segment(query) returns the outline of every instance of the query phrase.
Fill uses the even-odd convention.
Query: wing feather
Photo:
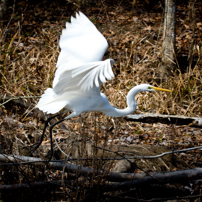
[[[72,69],[83,64],[95,61],[99,61],[103,59],[102,58],[108,46],[107,40],[104,37],[97,29],[95,26],[82,12],[77,13],[75,18],[71,16],[71,23],[67,22],[66,25],[66,29],[63,30],[61,35],[59,44],[60,44],[61,51],[56,65],[59,70],[58,73],[61,73],[69,69]]]
[[[53,88],[50,88],[45,91],[36,107],[37,107],[46,112],[51,113],[55,113],[59,111],[64,107],[73,110],[76,105],[74,102],[83,96],[86,96],[85,101],[90,96],[95,98],[100,96],[100,86],[102,82],[104,83],[108,80],[112,79],[114,76],[111,66],[114,64],[114,60],[110,59],[104,60],[106,61],[101,61],[104,54],[108,46],[106,39],[104,37],[97,29],[94,25],[83,13],[80,12],[76,14],[76,17],[71,17],[71,23],[67,22],[66,27],[62,32],[59,43],[60,45],[61,51],[58,58],[57,64],[57,68],[54,79],[53,84]]]
[[[67,70],[61,75],[60,76],[58,82],[54,87],[53,89],[56,94],[60,94],[65,93],[69,91],[82,91],[84,92],[88,90],[89,91],[94,88],[100,89],[101,82],[105,84],[106,80],[110,80],[115,77],[112,71],[113,70],[109,70],[114,63],[114,60],[110,59],[106,59],[108,60],[95,62],[85,64],[72,70]]]

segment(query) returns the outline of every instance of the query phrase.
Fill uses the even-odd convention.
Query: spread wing
[[[102,58],[108,46],[107,40],[104,37],[97,29],[94,25],[83,13],[80,12],[76,14],[76,18],[71,17],[71,23],[67,22],[66,25],[66,29],[63,30],[61,35],[59,44],[61,49],[58,59],[57,64],[56,78],[66,70],[71,70],[86,63],[103,60]],[[55,80],[54,85],[57,84]]]
[[[61,51],[57,63],[57,68],[54,79],[53,84],[53,89],[56,94],[60,94],[68,92],[83,91],[89,90],[94,87],[100,90],[100,86],[101,82],[106,82],[106,79],[111,80],[114,76],[111,67],[114,63],[114,60],[110,59],[109,60],[101,61],[104,54],[108,46],[106,39],[104,37],[97,29],[94,25],[83,13],[80,12],[76,14],[76,18],[71,17],[71,23],[66,22],[66,29],[64,29],[60,38],[60,45]]]
[[[104,83],[106,82],[106,79],[111,80],[114,76],[111,67],[114,63],[114,60],[110,59],[106,59],[108,60],[88,63],[82,65],[78,67],[71,70],[66,70],[59,78],[59,80],[53,89],[56,94],[62,94],[68,92],[74,92],[79,91],[85,93],[91,93],[88,91],[96,91],[100,94],[100,88],[101,82]]]
[[[71,23],[66,22],[66,29],[64,29],[60,38],[60,45],[61,51],[58,58],[57,64],[57,68],[54,79],[53,84],[53,88],[48,88],[43,95],[36,106],[37,107],[45,112],[52,113],[56,113],[64,107],[72,109],[69,105],[73,105],[72,100],[81,99],[84,95],[92,98],[94,96],[100,95],[100,88],[101,82],[106,82],[106,79],[111,80],[114,76],[111,67],[114,63],[114,60],[110,59],[104,60],[106,61],[101,61],[104,54],[108,46],[106,39],[104,37],[97,29],[93,24],[83,13],[79,12],[79,14],[76,14],[76,18],[71,17]]]

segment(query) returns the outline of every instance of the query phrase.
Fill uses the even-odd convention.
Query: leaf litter
[[[122,108],[126,107],[125,98],[130,88],[141,83],[148,83],[174,90],[170,96],[164,93],[141,93],[136,96],[138,107],[136,113],[153,113],[198,116],[202,115],[201,99],[202,81],[201,47],[199,45],[202,38],[201,31],[202,27],[200,20],[201,16],[197,13],[198,19],[196,26],[196,39],[197,43],[193,52],[195,59],[194,66],[187,71],[187,62],[179,63],[180,67],[179,71],[162,83],[159,82],[158,69],[162,39],[162,17],[162,12],[138,13],[131,15],[126,8],[113,11],[105,7],[106,11],[101,10],[101,14],[97,14],[98,8],[86,9],[86,13],[108,40],[109,47],[103,59],[112,58],[116,61],[113,70],[117,78],[103,85],[102,90],[108,97],[112,105]],[[51,86],[56,68],[55,66],[59,52],[59,37],[66,21],[72,13],[68,6],[61,9],[57,3],[53,3],[46,9],[38,5],[27,8],[20,14],[16,14],[18,18],[12,18],[9,26],[2,35],[0,59],[1,65],[1,98],[2,104],[8,97],[27,96],[34,96],[24,100],[27,105],[11,101],[0,107],[1,138],[10,145],[7,149],[4,145],[2,152],[23,155],[28,154],[22,148],[30,146],[39,141],[43,129],[44,118],[40,119],[36,111],[32,110],[38,100],[37,96],[41,95],[47,87]],[[186,126],[167,125],[158,123],[154,124],[127,122],[122,118],[107,117],[100,113],[91,112],[87,114],[86,113],[65,122],[54,128],[54,141],[57,141],[61,149],[68,155],[75,153],[74,148],[76,143],[83,141],[87,143],[106,146],[119,145],[125,146],[136,145],[157,145],[173,150],[198,146],[202,143],[201,136],[202,130]],[[192,29],[189,21],[178,11],[177,16],[177,22],[176,53],[183,58],[188,56],[189,44],[192,40]],[[201,160],[201,150],[185,153],[176,154],[191,166],[197,166]],[[33,155],[46,158],[50,148],[50,141],[47,130],[47,135],[44,139],[41,146]],[[59,152],[57,159],[61,159],[65,156]],[[23,2],[19,2],[18,6],[24,8]],[[183,7],[183,11],[187,12],[187,8]],[[58,151],[57,146],[54,147]]]

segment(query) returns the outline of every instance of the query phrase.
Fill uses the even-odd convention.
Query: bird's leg
[[[40,141],[37,143],[36,144],[36,145],[30,153],[32,154],[32,153],[38,149],[42,142],[44,138],[46,129],[47,128],[50,121],[56,117],[60,116],[61,115],[66,112],[68,111],[64,111],[60,113],[48,118],[45,122],[44,128],[42,133]]]
[[[48,160],[48,163],[50,161],[53,155],[53,143],[52,139],[53,141],[52,133],[53,127],[58,124],[64,121],[65,120],[67,120],[65,118],[63,119],[59,121],[58,121],[50,126],[49,133],[50,131],[50,136],[51,148],[51,152],[50,156]]]
[[[51,148],[51,152],[50,156],[48,160],[49,163],[53,155],[53,143],[52,138],[53,140],[52,135],[52,131],[55,125],[56,125],[66,120],[75,116],[79,115],[81,113],[76,113],[74,112],[72,113],[68,116],[63,119],[62,119],[51,125],[49,130],[50,132],[50,136]]]

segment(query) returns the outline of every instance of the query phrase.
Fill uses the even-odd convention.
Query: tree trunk
[[[0,28],[2,28],[4,19],[7,12],[7,0],[0,0]]]
[[[191,0],[189,1],[188,10],[188,14],[190,25],[192,32],[192,36],[190,40],[189,53],[188,57],[189,63],[189,68],[187,70],[189,71],[190,70],[192,66],[194,53],[196,48],[195,49],[196,42],[196,38],[195,34],[196,28],[196,21],[195,10],[195,6],[196,0]]]
[[[171,75],[172,70],[175,66],[175,54],[174,56],[175,50],[175,46],[176,26],[176,1],[174,0],[165,0],[165,4],[164,21],[163,39],[162,52],[162,58],[159,70],[160,70],[160,78],[162,79],[166,77],[167,76]]]

